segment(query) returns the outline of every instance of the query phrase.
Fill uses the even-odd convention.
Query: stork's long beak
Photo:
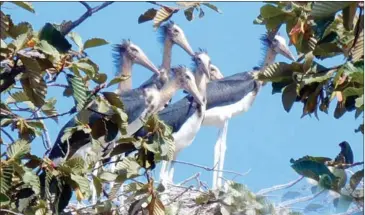
[[[295,61],[296,59],[292,53],[291,52],[288,46],[284,44],[280,44],[278,48],[280,49],[278,50],[279,54],[280,54],[291,60]]]
[[[140,55],[139,59],[135,60],[137,61],[135,62],[145,67],[153,72],[157,74],[160,74],[160,72],[158,68],[152,63],[146,55],[145,53],[141,52]]]
[[[189,83],[186,90],[187,91],[194,97],[194,99],[198,104],[203,105],[204,105],[203,97],[199,91],[195,82],[195,81],[191,82],[190,81],[190,85]]]
[[[176,45],[177,44],[182,48],[191,56],[195,55],[194,54],[194,52],[189,43],[186,37],[185,36],[184,34],[183,36],[178,39],[178,41],[176,41]]]

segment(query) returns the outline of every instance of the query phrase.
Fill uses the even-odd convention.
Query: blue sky
[[[360,124],[362,119],[354,120],[354,112],[345,114],[341,119],[334,119],[333,114],[335,104],[333,102],[328,114],[319,113],[319,121],[314,117],[307,116],[301,119],[302,109],[302,104],[296,103],[290,113],[285,112],[281,103],[281,94],[271,95],[271,85],[267,85],[259,94],[251,109],[247,112],[232,119],[229,123],[225,169],[240,172],[252,171],[246,176],[235,179],[247,185],[254,191],[293,180],[299,177],[290,166],[289,160],[298,158],[306,155],[334,157],[340,152],[338,144],[345,139],[349,142],[354,152],[355,161],[363,161],[363,136],[359,133],[354,133],[354,129]],[[253,2],[215,3],[224,12],[220,15],[209,9],[205,9],[205,17],[188,22],[182,13],[175,14],[173,20],[182,27],[193,49],[203,48],[207,49],[213,64],[217,65],[225,76],[240,72],[251,70],[263,58],[259,38],[266,31],[264,26],[254,25],[253,21],[259,13],[262,3]],[[94,37],[101,37],[114,44],[128,38],[141,47],[152,61],[158,66],[162,61],[162,45],[158,42],[156,33],[153,29],[151,22],[137,24],[138,16],[154,5],[141,2],[118,2],[111,5],[95,14],[75,29],[85,40]],[[26,21],[30,22],[35,30],[39,30],[45,22],[60,23],[64,20],[75,20],[86,10],[79,2],[34,2],[35,15],[9,4],[5,4],[5,12],[11,15],[14,22]],[[178,159],[211,167],[213,163],[213,150],[217,135],[217,128],[209,127],[203,127],[197,136],[193,144],[179,155]],[[110,45],[98,48],[91,49],[87,52],[99,66],[101,71],[107,73],[110,79],[115,73]],[[175,171],[175,182],[179,182],[198,172],[202,172],[202,180],[211,183],[212,173],[193,167],[177,164]],[[56,96],[58,100],[58,112],[64,112],[70,109],[73,100],[62,97],[63,88],[51,88],[48,97]],[[137,87],[153,74],[140,66],[134,66],[133,85]],[[182,64],[191,65],[190,57],[178,47],[173,48],[172,65]],[[51,120],[46,121],[53,142],[60,129],[72,116],[67,116],[60,119],[58,124]],[[44,149],[39,137],[33,144],[33,149],[36,154],[43,155]],[[336,58],[321,63],[327,66],[343,63],[343,58]],[[278,56],[275,61],[288,61],[282,57]],[[286,35],[285,28],[281,28],[281,34]],[[295,47],[290,47],[295,56]],[[225,174],[225,178],[231,178],[230,174]],[[156,177],[160,171],[155,171]]]

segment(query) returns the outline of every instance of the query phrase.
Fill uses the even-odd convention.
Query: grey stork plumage
[[[212,184],[213,190],[222,186],[222,181],[224,161],[226,148],[226,140],[228,125],[228,120],[232,117],[245,112],[251,107],[260,89],[264,84],[260,81],[253,80],[252,72],[249,73],[239,73],[225,78],[212,84],[216,90],[216,94],[211,96],[210,95],[208,90],[208,102],[207,109],[203,123],[203,125],[211,125],[219,128],[218,136],[214,151],[214,166],[217,165],[217,171],[213,171],[213,182]],[[264,47],[265,55],[264,61],[261,64],[260,70],[263,71],[268,66],[274,62],[276,56],[280,54],[291,60],[296,60],[289,49],[284,38],[276,34],[273,39],[270,39],[267,33],[261,37],[261,41]],[[209,85],[207,89],[211,89]]]
[[[128,91],[132,89],[132,68],[134,64],[139,64],[152,71],[157,75],[160,73],[156,66],[152,63],[146,55],[141,48],[134,44],[129,40],[123,40],[121,44],[115,45],[113,49],[114,53],[113,55],[115,63],[117,66],[119,76],[123,76],[130,77],[124,81],[119,83],[117,92],[115,93],[119,94]]]
[[[175,103],[170,105],[159,113],[158,115],[161,121],[172,127],[172,135],[174,139],[175,149],[174,157],[176,157],[179,152],[191,144],[200,128],[202,122],[204,118],[204,114],[206,107],[206,101],[202,104],[198,102],[192,97],[189,95]],[[195,80],[199,90],[205,101],[206,84],[208,83],[210,76],[210,57],[204,52],[200,51],[193,56],[193,60],[195,64]],[[171,162],[163,161],[160,177],[161,181],[165,182],[172,181],[172,178],[174,170]],[[146,132],[147,132],[145,128],[141,128],[134,136],[145,136]]]

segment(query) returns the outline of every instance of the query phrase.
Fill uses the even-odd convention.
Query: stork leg
[[[226,139],[228,123],[227,119],[224,123],[223,127],[219,129],[218,134],[217,143],[216,141],[214,152],[214,169],[216,166],[219,168],[215,169],[219,171],[213,171],[213,178],[212,187],[213,189],[217,189],[222,186],[221,185],[222,181],[221,176],[222,178],[221,170],[223,169],[224,161],[224,155],[226,148]]]
[[[222,187],[222,181],[223,173],[222,171],[224,168],[225,155],[226,149],[227,144],[226,144],[228,125],[228,121],[227,119],[224,123],[224,124],[221,135],[221,141],[220,156],[218,168],[219,172],[218,173],[217,183],[218,187]]]

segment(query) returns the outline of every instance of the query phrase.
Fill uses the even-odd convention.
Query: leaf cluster
[[[355,117],[359,116],[363,111],[364,72],[363,23],[364,16],[362,6],[357,2],[278,2],[266,4],[261,8],[260,14],[253,23],[265,26],[269,32],[284,24],[291,44],[295,46],[299,57],[297,61],[290,64],[280,62],[269,66],[257,75],[258,79],[272,82],[272,93],[282,93],[282,102],[285,110],[289,112],[295,102],[303,102],[303,112],[302,116],[314,114],[318,119],[317,110],[327,113],[332,100],[337,97],[337,105],[334,114],[334,118],[340,118],[344,113],[356,110]],[[325,67],[320,62],[336,56],[341,56],[345,58],[346,62],[330,68]]]

